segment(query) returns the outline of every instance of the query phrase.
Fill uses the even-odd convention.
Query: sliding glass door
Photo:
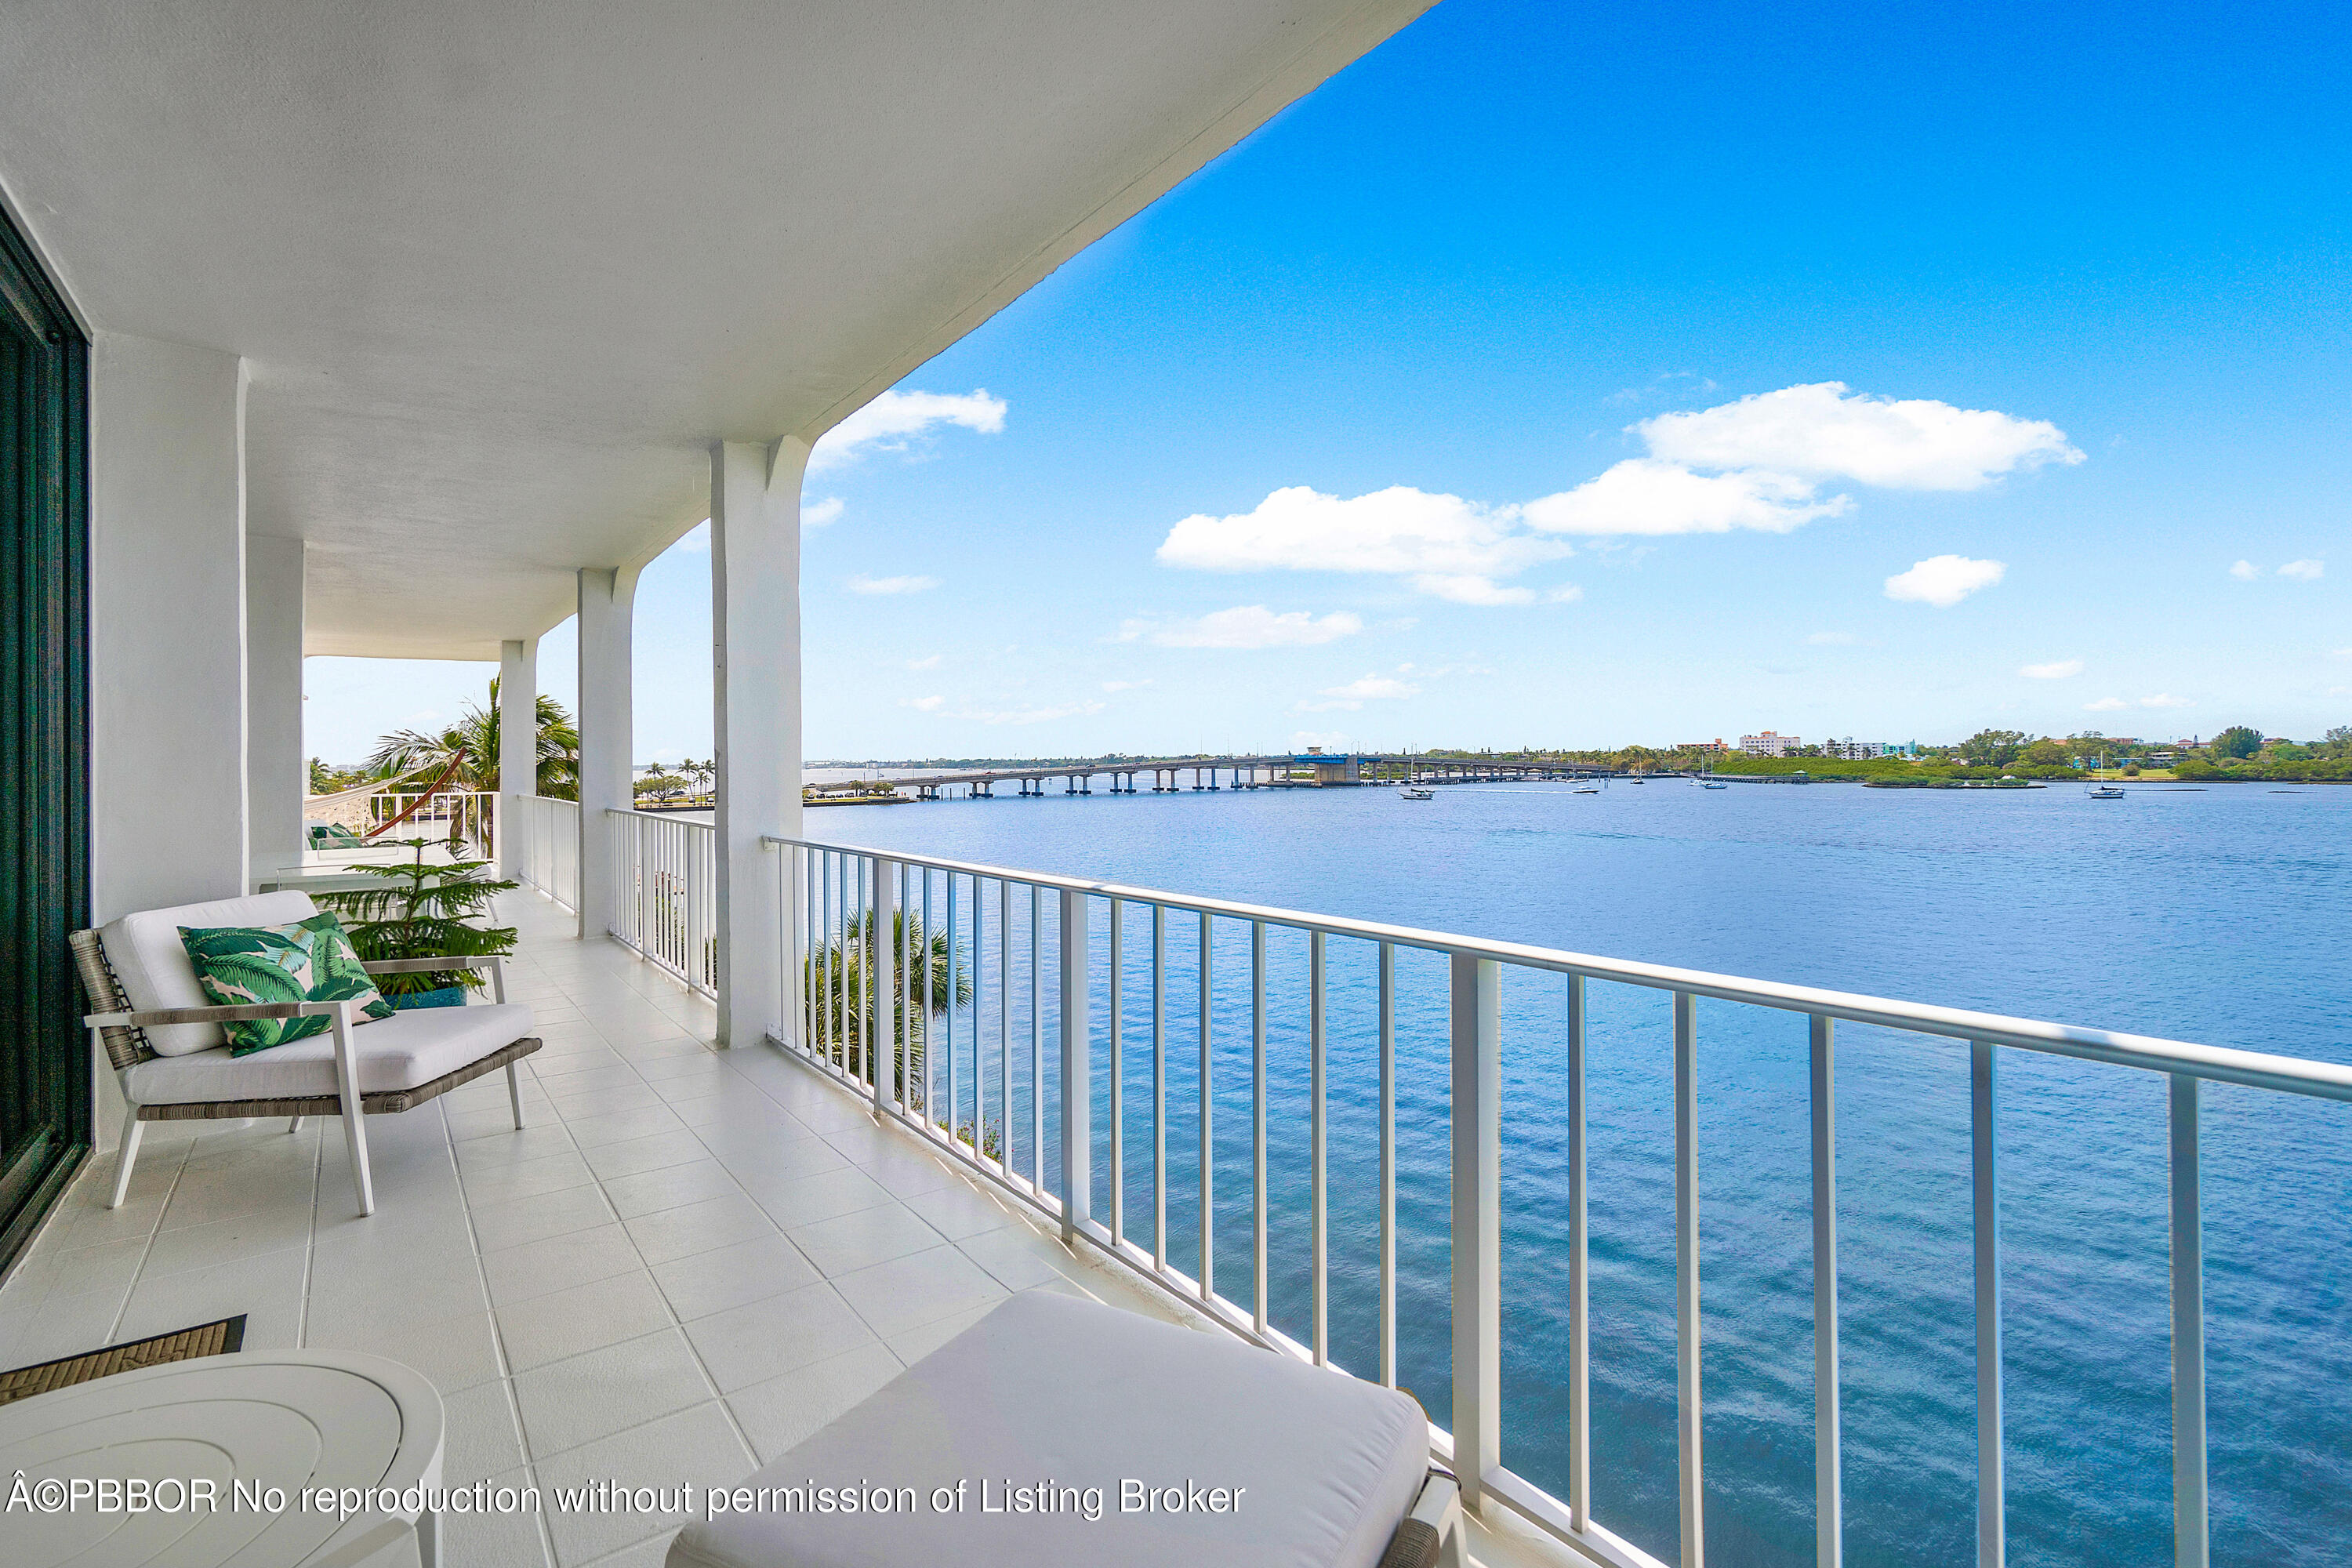
[[[28,247],[0,213],[0,1269],[15,1258],[90,1145],[90,1059],[66,936],[89,918],[87,344]]]

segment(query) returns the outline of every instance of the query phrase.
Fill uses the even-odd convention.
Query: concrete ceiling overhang
[[[1082,248],[1423,10],[1431,0],[1051,0],[517,4],[517,0],[411,0],[385,5],[269,0],[96,5],[81,0],[0,3],[0,187],[91,328],[192,342],[247,356],[249,531],[308,541],[310,653],[494,658],[499,639],[537,635],[572,613],[574,567],[643,563],[708,513],[709,442],[815,437],[946,347]]]

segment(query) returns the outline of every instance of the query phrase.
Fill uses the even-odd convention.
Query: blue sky
[[[2173,736],[2245,723],[2298,736],[2352,721],[2352,176],[2341,98],[2352,27],[2323,7],[1548,6],[1449,0],[906,381],[899,398],[831,445],[806,493],[834,516],[804,533],[807,743],[811,756],[1048,754],[1271,747],[1657,743],[1760,730],[1937,742],[1985,727]],[[649,570],[637,599],[639,757],[709,752],[707,556],[691,539]],[[347,759],[383,728],[453,715],[484,668],[311,660],[310,750]],[[543,686],[571,700],[569,627],[543,645]]]

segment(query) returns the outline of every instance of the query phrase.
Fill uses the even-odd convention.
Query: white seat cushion
[[[466,1066],[533,1032],[532,1011],[524,1004],[407,1009],[352,1033],[362,1094],[416,1088]],[[338,1093],[331,1031],[237,1058],[225,1045],[197,1053],[144,1060],[121,1074],[125,1096],[134,1105],[299,1098]]]
[[[913,1488],[913,1510],[823,1512],[791,1510],[718,1513],[684,1530],[667,1555],[669,1568],[933,1568],[945,1564],[1019,1564],[1031,1568],[1373,1568],[1423,1483],[1430,1458],[1426,1417],[1409,1396],[1220,1337],[1171,1325],[1087,1300],[1034,1291],[1019,1294],[742,1484],[746,1488]],[[982,1512],[982,1486],[1001,1507],[1006,1487],[1101,1488],[1099,1521],[1075,1511]],[[1121,1482],[1131,1478],[1156,1491],[1172,1487],[1203,1511],[1121,1511]],[[961,1511],[934,1511],[934,1489],[966,1485]]]
[[[213,1006],[218,1004],[204,991],[178,932],[181,928],[278,926],[307,919],[319,912],[308,895],[298,891],[281,891],[127,914],[100,930],[103,948],[134,1011]],[[144,1030],[150,1044],[161,1057],[177,1057],[225,1046],[225,1035],[217,1023],[151,1026]]]

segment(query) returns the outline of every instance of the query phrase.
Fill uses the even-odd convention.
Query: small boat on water
[[[2086,792],[2087,798],[2097,799],[2119,799],[2126,798],[2126,793],[2123,788],[2110,784],[2089,787]]]
[[[1405,787],[1399,791],[1400,798],[1409,801],[1433,801],[1435,797],[1433,792],[1426,788],[1415,787]]]
[[[1601,793],[1600,787],[1596,785],[1583,784],[1572,789],[1570,793],[1576,795],[1590,795]]]

